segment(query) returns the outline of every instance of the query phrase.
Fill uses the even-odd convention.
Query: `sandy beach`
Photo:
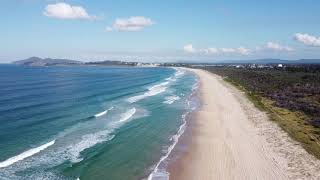
[[[320,179],[320,162],[314,157],[306,152],[298,143],[294,141],[274,122],[270,121],[265,113],[258,110],[247,99],[243,93],[227,83],[220,77],[205,71],[192,69],[192,71],[198,75],[200,82],[200,96],[202,105],[199,111],[195,113],[194,125],[191,129],[191,136],[188,140],[188,147],[186,152],[174,163],[170,169],[170,179],[175,180],[184,180],[243,179],[313,179]]]

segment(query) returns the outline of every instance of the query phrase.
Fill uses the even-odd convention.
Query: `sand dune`
[[[200,93],[202,101],[202,107],[196,114],[195,126],[192,130],[192,134],[187,152],[174,164],[174,168],[170,171],[170,179],[176,180],[208,180],[235,179],[239,180],[258,179],[320,179],[320,161],[309,154],[297,143],[289,138],[287,134],[283,131],[273,122],[269,120],[265,113],[258,111],[245,97],[243,93],[226,83],[219,77],[203,70],[191,70],[199,76],[200,80]]]

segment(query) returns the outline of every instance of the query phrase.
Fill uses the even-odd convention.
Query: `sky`
[[[13,0],[2,0],[0,8],[0,64],[33,56],[43,57],[75,59],[84,61],[117,60],[155,62],[178,61],[211,62],[227,60],[241,60],[271,58],[280,58],[289,60],[307,58],[320,58],[320,1],[312,0],[178,0],[142,0],[136,1],[126,0]]]

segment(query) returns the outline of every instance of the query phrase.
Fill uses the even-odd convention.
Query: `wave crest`
[[[2,162],[0,162],[0,168],[3,168],[11,165],[17,162],[34,155],[45,149],[46,149],[51,146],[55,143],[55,140],[51,141],[38,147],[30,149],[16,156],[10,158]]]
[[[148,89],[148,91],[141,95],[139,95],[128,98],[128,101],[131,103],[137,102],[147,97],[154,96],[161,93],[166,91],[167,87],[166,84],[167,86],[169,82],[164,82],[153,86]]]
[[[109,111],[113,109],[113,107],[110,108],[102,112],[98,113],[95,115],[93,116],[97,118],[98,117],[100,117],[107,114],[108,112]]]
[[[81,141],[76,144],[72,144],[74,145],[68,147],[66,152],[70,155],[70,161],[74,163],[79,162],[83,160],[84,159],[80,158],[80,153],[85,150],[94,146],[97,144],[111,140],[114,138],[114,135],[110,135],[111,131],[105,130],[92,134],[87,134],[83,136],[82,137]]]
[[[131,109],[126,112],[122,114],[120,119],[119,122],[124,122],[129,120],[136,112],[136,108],[133,108]]]

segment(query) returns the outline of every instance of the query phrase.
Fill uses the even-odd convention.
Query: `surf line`
[[[133,103],[137,102],[145,98],[157,95],[158,94],[165,92],[168,87],[169,82],[167,81],[165,82],[163,82],[159,84],[157,84],[149,88],[148,88],[147,92],[146,92],[143,94],[131,97],[127,99],[128,102]]]
[[[121,116],[120,120],[117,122],[125,122],[131,118],[136,112],[136,108],[133,108],[129,110],[123,114]]]
[[[16,156],[10,158],[2,162],[0,162],[0,168],[3,168],[11,165],[17,162],[34,155],[45,149],[46,149],[51,146],[55,143],[55,140],[51,141],[38,147],[30,149]]]
[[[106,113],[114,108],[112,107],[102,112],[98,113],[95,115],[93,116],[97,118],[98,117],[100,117],[106,114],[108,114]]]

